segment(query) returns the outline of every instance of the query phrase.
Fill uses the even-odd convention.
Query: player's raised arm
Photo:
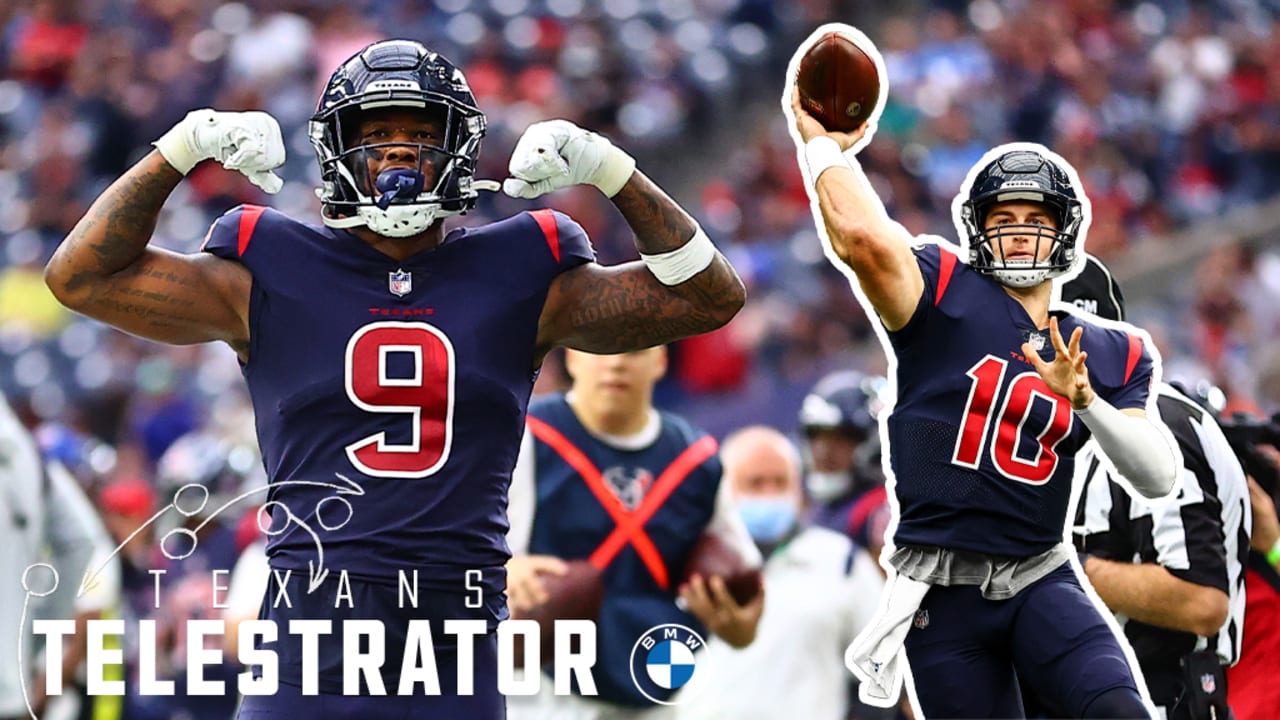
[[[852,133],[830,132],[801,106],[798,89],[792,91],[791,108],[804,148],[810,176],[833,251],[857,276],[860,286],[888,329],[897,330],[904,326],[911,317],[923,292],[924,280],[910,247],[911,239],[902,226],[890,220],[883,204],[856,162],[850,163],[844,153],[861,139],[866,130],[865,124]]]
[[[693,219],[678,204],[635,167],[635,160],[604,138],[560,119],[532,125],[519,140],[510,163],[511,176],[503,185],[508,194],[529,199],[572,184],[593,184],[611,198],[634,232],[642,261],[609,267],[587,264],[562,273],[552,283],[539,324],[538,347],[541,354],[556,344],[602,354],[639,350],[719,328],[729,321],[745,303],[745,290],[740,278]]]
[[[247,347],[250,273],[238,264],[205,254],[185,255],[148,246],[164,202],[190,169],[204,159],[215,158],[270,192],[278,191],[281,180],[269,171],[284,161],[284,150],[277,121],[264,113],[229,113],[201,110],[192,112],[156,143],[157,151],[148,154],[102,193],[56,251],[45,271],[46,282],[60,302],[74,310],[141,337],[179,345],[223,339],[241,352]]]

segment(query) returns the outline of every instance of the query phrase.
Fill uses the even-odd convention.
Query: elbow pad
[[[1179,461],[1176,452],[1165,435],[1148,419],[1126,415],[1099,396],[1084,409],[1075,411],[1097,440],[1099,445],[1119,474],[1125,478],[1137,492],[1147,498],[1159,498],[1168,494],[1176,481]]]

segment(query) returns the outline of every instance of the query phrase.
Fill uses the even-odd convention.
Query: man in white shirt
[[[846,718],[850,677],[843,663],[844,650],[874,615],[883,583],[881,574],[866,552],[853,544],[847,536],[819,527],[801,524],[803,500],[799,452],[784,435],[772,429],[755,425],[738,431],[725,440],[721,450],[724,478],[744,523],[766,559],[763,574],[767,601],[752,645],[737,650],[718,638],[710,639],[697,671],[709,674],[704,686],[679,704],[678,718],[692,720],[705,718],[839,720]]]
[[[513,556],[507,567],[507,592],[512,613],[518,616],[547,600],[543,574],[564,574],[564,560],[586,559],[603,573],[603,597],[596,615],[596,662],[592,669],[594,691],[555,696],[550,677],[544,677],[536,697],[507,697],[510,720],[670,720],[673,706],[664,703],[683,701],[682,685],[656,687],[645,675],[633,673],[632,650],[648,629],[664,624],[689,627],[702,637],[742,646],[751,643],[765,599],[760,595],[741,605],[732,597],[721,578],[684,577],[689,558],[702,537],[713,534],[754,568],[760,559],[725,490],[715,440],[680,417],[653,407],[653,390],[668,366],[665,347],[608,356],[566,350],[566,367],[574,382],[568,394],[544,396],[531,403],[526,420],[528,431],[511,480],[508,542]],[[647,536],[654,552],[642,553],[633,539],[609,552],[610,538],[630,523]]]
[[[29,706],[40,713],[45,703],[43,675],[35,665],[39,643],[31,633],[32,618],[73,619],[75,612],[75,595],[96,547],[106,543],[105,533],[88,500],[68,472],[48,472],[33,438],[4,399],[0,396],[0,547],[5,548],[0,554],[0,718],[28,717]],[[55,568],[58,579],[46,568],[31,568],[39,562]],[[21,659],[17,654],[19,646],[23,652]]]

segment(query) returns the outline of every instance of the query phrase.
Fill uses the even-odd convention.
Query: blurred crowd
[[[0,390],[16,404],[48,452],[78,471],[119,542],[186,482],[225,483],[214,490],[227,499],[263,484],[250,414],[234,354],[224,346],[173,348],[140,341],[68,313],[49,295],[40,276],[44,262],[97,194],[191,108],[264,109],[280,119],[289,151],[283,192],[269,199],[238,175],[207,164],[194,171],[166,205],[156,243],[194,252],[211,220],[239,202],[269,203],[294,216],[317,218],[318,167],[304,133],[322,83],[341,60],[375,39],[398,35],[421,40],[461,64],[490,123],[479,176],[502,179],[514,140],[530,122],[561,116],[613,137],[690,208],[747,281],[751,300],[729,327],[673,347],[671,375],[659,389],[659,402],[720,436],[748,420],[792,431],[801,400],[817,378],[840,367],[883,375],[886,363],[869,320],[841,276],[822,257],[791,139],[778,107],[786,62],[799,41],[821,22],[838,19],[861,26],[883,51],[892,89],[874,140],[860,158],[891,214],[912,232],[955,237],[950,204],[966,172],[990,146],[1013,140],[1043,142],[1075,165],[1093,205],[1088,250],[1107,260],[1123,258],[1140,241],[1185,228],[1205,228],[1231,209],[1276,198],[1280,176],[1280,4],[1265,0],[1126,2],[1111,0],[905,2],[891,11],[868,4],[761,0],[271,0],[207,3],[191,0],[10,0],[0,4]],[[1235,407],[1269,413],[1280,409],[1280,352],[1271,340],[1280,328],[1280,254],[1273,245],[1226,237],[1190,276],[1170,278],[1172,303],[1134,296],[1132,320],[1152,328],[1171,372],[1222,386]],[[605,264],[635,257],[626,227],[595,190],[567,189],[545,201],[586,226]],[[251,512],[242,519],[212,525],[219,537],[202,544],[208,567],[226,567],[257,534]],[[481,223],[529,208],[528,203],[493,194],[462,222]],[[126,590],[141,592],[136,611],[146,613],[150,578],[126,578]],[[156,566],[156,537],[139,536],[136,552]],[[564,384],[554,355],[543,374],[543,390]]]
[[[143,446],[149,465],[168,441],[204,423],[214,402],[234,403],[240,391],[237,368],[225,348],[165,349],[124,337],[66,313],[43,289],[38,271],[97,192],[149,148],[148,143],[196,106],[268,110],[281,121],[289,149],[285,190],[269,202],[297,216],[315,215],[318,172],[304,132],[321,84],[338,62],[371,40],[395,34],[421,39],[461,64],[490,123],[480,176],[502,178],[513,141],[530,121],[563,116],[614,137],[691,208],[748,281],[752,300],[726,330],[680,344],[660,399],[721,434],[744,414],[781,427],[815,378],[842,366],[882,373],[885,363],[865,312],[820,252],[789,133],[776,109],[786,60],[800,39],[819,23],[839,17],[865,28],[884,53],[892,90],[874,141],[861,159],[893,215],[911,231],[955,238],[950,203],[968,168],[992,145],[1015,139],[1044,142],[1079,169],[1094,208],[1088,249],[1107,260],[1123,256],[1137,240],[1211,222],[1228,210],[1276,195],[1280,41],[1273,4],[1257,1],[1131,3],[1103,0],[908,3],[896,11],[762,0],[614,0],[445,0],[427,5],[400,0],[195,3],[191,0],[24,0],[0,8],[0,361],[0,387],[26,408],[29,420],[67,423],[110,443]],[[1280,265],[1274,254],[1230,241],[1190,278],[1175,306],[1139,310],[1176,366],[1216,381],[1250,406],[1272,409],[1280,399],[1280,360],[1260,342],[1276,328]],[[167,204],[156,242],[180,250],[195,250],[211,219],[239,202],[267,202],[254,187],[212,165],[199,168]],[[629,259],[635,253],[625,226],[597,193],[570,189],[548,200],[588,228],[604,263]],[[494,194],[463,222],[483,222],[524,209],[528,204]],[[144,425],[162,410],[172,416],[161,424],[172,437],[148,438]]]

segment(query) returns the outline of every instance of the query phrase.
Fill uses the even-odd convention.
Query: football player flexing
[[[903,644],[919,708],[926,717],[1021,717],[1018,675],[1076,717],[1149,717],[1127,657],[1110,626],[1082,588],[1063,540],[1075,452],[1092,433],[1121,475],[1144,497],[1162,497],[1172,490],[1180,462],[1167,430],[1147,418],[1149,388],[1158,368],[1150,342],[1136,327],[1098,324],[1051,307],[1055,279],[1076,268],[1088,219],[1087,200],[1065,162],[1037,144],[998,146],[973,168],[953,207],[967,262],[942,243],[913,244],[904,228],[891,220],[850,150],[863,139],[867,125],[852,133],[830,133],[800,106],[797,91],[782,102],[795,126],[832,259],[850,275],[861,297],[882,321],[878,333],[892,361],[896,400],[886,423],[895,510],[890,563],[895,570],[878,622],[850,647],[846,661],[860,678],[863,699],[884,705],[896,698],[897,658]]]
[[[542,356],[557,345],[606,354],[637,350],[717,328],[734,316],[746,298],[741,280],[687,213],[635,168],[634,160],[604,138],[561,120],[534,124],[520,138],[510,162],[507,194],[530,199],[572,184],[592,184],[610,197],[634,232],[642,261],[601,268],[581,226],[551,209],[528,212],[481,227],[446,230],[442,220],[474,208],[482,184],[473,177],[486,122],[459,68],[418,42],[390,39],[365,47],[334,71],[308,129],[323,175],[321,224],[304,223],[267,208],[241,205],[214,222],[200,253],[178,254],[148,245],[165,199],[195,164],[212,158],[272,193],[283,184],[271,171],[285,159],[279,126],[266,114],[195,110],[155,143],[156,149],[105,190],[59,248],[46,269],[47,283],[64,305],[133,334],[171,344],[224,341],[237,351],[254,404],[259,438],[271,483],[270,598],[285,590],[293,605],[264,603],[263,617],[277,621],[280,682],[277,696],[246,698],[239,717],[503,717],[503,702],[496,686],[496,623],[505,617],[506,491],[519,448],[527,402]],[[344,697],[342,619],[376,619],[385,625],[385,657],[398,668],[410,619],[430,619],[441,695],[425,697],[423,685],[397,686],[397,671],[385,669],[354,697]],[[305,655],[287,620],[333,620],[333,630]],[[440,624],[445,618],[483,620],[489,631],[474,639],[445,634]],[[397,580],[403,570],[421,591],[415,606],[399,607]],[[319,559],[311,531],[318,533],[328,579],[313,593],[308,570]],[[474,661],[474,692],[455,685],[455,664]],[[334,602],[337,570],[350,570],[352,601]],[[318,663],[318,696],[301,694],[303,669]],[[334,502],[333,483],[345,487]]]

